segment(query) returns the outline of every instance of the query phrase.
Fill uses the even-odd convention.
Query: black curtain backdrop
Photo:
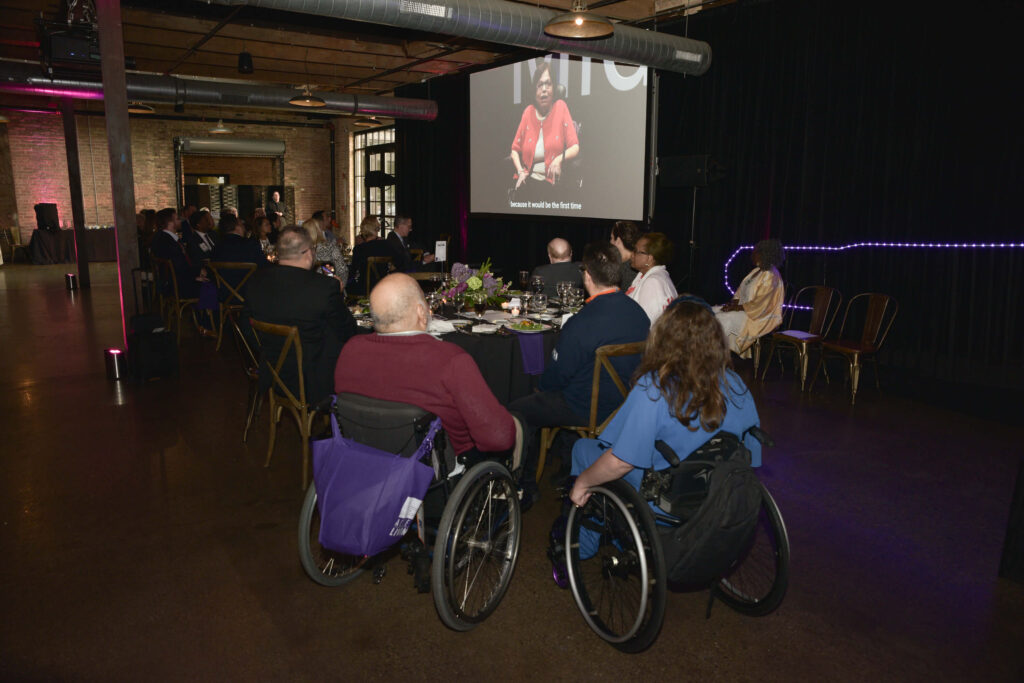
[[[696,191],[695,249],[689,270],[692,189],[658,188],[652,227],[674,237],[678,252],[671,270],[679,286],[718,302],[729,298],[722,266],[735,249],[771,235],[790,245],[838,245],[863,242],[961,243],[1024,242],[1021,202],[1024,109],[1019,100],[1022,61],[1014,44],[1024,19],[1024,5],[1006,0],[981,0],[944,15],[925,3],[899,1],[882,5],[852,5],[799,0],[741,3],[699,13],[688,23],[658,28],[708,41],[714,53],[711,69],[701,78],[662,73],[659,108],[659,157],[708,154],[721,168],[721,178]],[[902,306],[881,361],[904,390],[933,393],[939,382],[954,402],[965,402],[964,393],[949,387],[990,389],[972,395],[990,405],[1021,395],[1024,376],[1024,300],[1024,249],[928,249],[863,248],[825,254],[791,251],[782,269],[785,280],[795,287],[823,283],[839,288],[847,299],[866,290],[894,295]],[[436,123],[398,123],[399,205],[416,218],[421,239],[452,231],[458,257],[478,262],[489,255],[507,274],[543,262],[545,242],[556,235],[570,239],[578,255],[588,240],[607,236],[612,220],[535,220],[468,216],[468,77],[462,76],[406,88],[399,95],[437,99],[441,113]],[[728,276],[733,288],[750,268],[746,251],[735,260]]]

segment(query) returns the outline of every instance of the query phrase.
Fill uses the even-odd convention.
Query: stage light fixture
[[[557,15],[548,21],[544,28],[544,33],[551,37],[588,40],[608,37],[614,33],[614,26],[607,18],[588,12],[585,0],[573,0],[570,12]]]

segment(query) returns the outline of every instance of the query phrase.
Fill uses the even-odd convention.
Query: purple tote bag
[[[336,552],[359,556],[372,556],[398,542],[406,533],[433,478],[433,469],[418,460],[432,448],[434,438],[440,426],[440,419],[436,417],[418,450],[412,456],[404,457],[368,446],[344,437],[340,434],[335,415],[331,413],[332,438],[312,442],[313,472],[321,523],[319,535],[320,545]]]

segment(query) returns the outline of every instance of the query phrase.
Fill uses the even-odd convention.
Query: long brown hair
[[[701,427],[707,431],[719,429],[726,412],[726,398],[722,390],[727,370],[731,368],[731,357],[723,329],[706,303],[696,297],[683,296],[673,302],[662,314],[651,329],[641,362],[634,375],[634,383],[645,375],[653,374],[653,383],[670,406],[670,410],[682,424],[692,431]]]

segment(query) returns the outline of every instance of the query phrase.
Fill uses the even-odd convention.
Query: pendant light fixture
[[[304,64],[306,75],[306,83],[303,87],[303,91],[301,95],[296,95],[289,100],[289,104],[296,106],[310,108],[317,108],[326,106],[326,102],[321,98],[313,95],[309,86],[308,57],[308,48],[307,46]]]
[[[557,15],[548,21],[544,28],[544,33],[550,36],[558,38],[581,39],[596,39],[611,36],[614,32],[614,26],[607,18],[588,12],[585,0],[573,0],[570,12]]]
[[[129,113],[140,114],[152,114],[156,111],[151,106],[137,102],[129,102],[127,110]]]
[[[225,126],[222,119],[219,119],[216,125],[208,131],[211,134],[231,134],[233,131]]]

